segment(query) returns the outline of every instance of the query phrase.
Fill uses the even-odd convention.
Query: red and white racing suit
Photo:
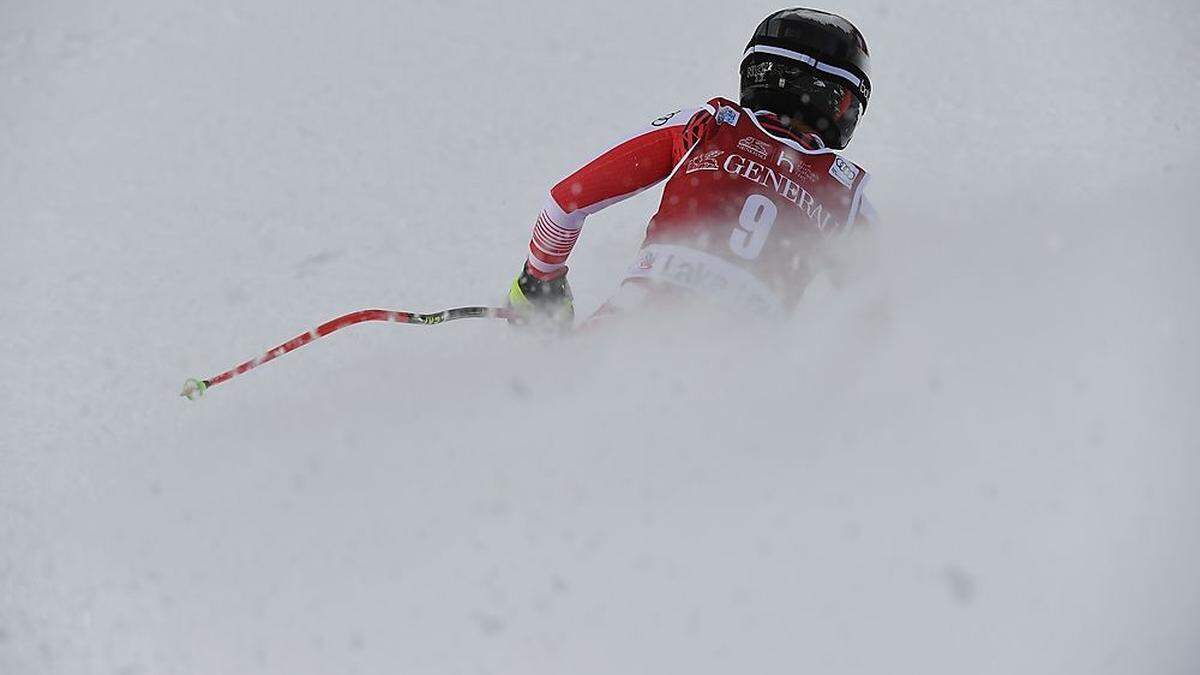
[[[867,171],[823,146],[816,135],[796,136],[771,113],[750,111],[730,100],[716,97],[704,105],[663,115],[556,184],[533,229],[527,266],[531,274],[546,279],[561,275],[587,216],[667,179],[658,211],[650,221],[641,250],[622,283],[622,291],[596,314],[607,315],[629,304],[645,302],[647,296],[696,297],[729,309],[776,315],[792,310],[816,272],[823,249],[834,239],[870,220],[863,199]]]

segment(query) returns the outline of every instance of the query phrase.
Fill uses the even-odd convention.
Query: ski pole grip
[[[206,381],[190,378],[186,380],[182,390],[180,396],[185,397],[189,400],[194,400],[202,396],[205,392],[208,386]]]

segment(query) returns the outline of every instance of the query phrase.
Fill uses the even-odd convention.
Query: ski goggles
[[[745,100],[750,93],[759,93],[764,99],[774,101],[772,108],[778,113],[802,120],[819,133],[827,146],[842,149],[848,144],[864,111],[864,104],[855,88],[840,78],[829,77],[803,64],[794,61],[755,56],[755,62],[744,67],[742,95]]]
[[[756,62],[761,63],[776,63],[785,64],[788,60],[808,68],[819,77],[834,78],[843,82],[851,88],[860,101],[863,108],[867,106],[871,92],[870,81],[866,78],[853,71],[827,63],[809,55],[784,48],[767,45],[751,45],[745,51],[742,62],[744,70],[747,59],[757,55]]]

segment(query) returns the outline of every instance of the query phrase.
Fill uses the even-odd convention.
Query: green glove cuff
[[[520,286],[520,274],[513,281],[509,290],[508,301],[510,307],[521,310],[529,308],[532,304],[526,296]]]
[[[542,280],[530,275],[524,266],[509,288],[508,306],[517,310],[521,317],[510,319],[510,323],[547,323],[568,327],[573,323],[574,315],[573,295],[564,273],[551,280]]]

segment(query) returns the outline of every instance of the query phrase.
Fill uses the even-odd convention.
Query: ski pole
[[[213,377],[204,380],[192,378],[186,380],[180,395],[192,400],[203,395],[207,389],[217,385],[286,353],[292,351],[342,328],[363,322],[378,321],[423,325],[435,325],[450,321],[467,318],[513,318],[515,314],[512,309],[495,307],[471,306],[447,309],[439,312],[421,313],[376,309],[359,310],[328,321],[307,332],[293,338],[260,356]]]

